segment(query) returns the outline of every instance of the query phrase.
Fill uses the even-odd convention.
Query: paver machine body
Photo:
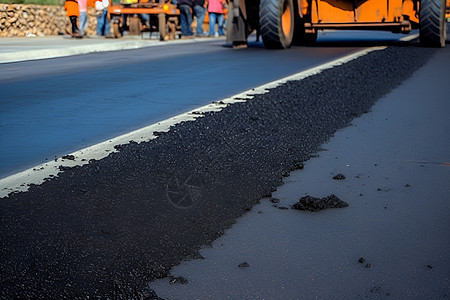
[[[406,33],[418,28],[420,32],[420,40],[423,45],[435,47],[444,47],[446,36],[446,18],[450,16],[450,0],[233,0],[230,11],[227,33],[228,41],[233,43],[234,47],[246,46],[249,35],[255,30],[261,35],[266,48],[287,48],[294,44],[310,44],[316,42],[318,30],[341,29],[383,30],[398,33]]]
[[[446,21],[449,22],[450,22],[450,0],[447,0],[446,7]]]
[[[124,30],[127,28],[130,35],[140,35],[143,31],[158,32],[161,40],[173,39],[175,35],[175,31],[179,29],[179,20],[180,12],[176,5],[172,4],[170,0],[120,0],[120,2],[114,2],[110,5],[109,10],[113,31],[116,38],[121,37]],[[147,18],[143,18],[144,14]]]

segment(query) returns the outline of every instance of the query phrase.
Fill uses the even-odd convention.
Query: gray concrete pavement
[[[45,37],[15,38],[0,38],[0,63],[5,63],[34,60],[84,54],[96,52],[125,50],[142,48],[146,47],[163,46],[169,44],[185,44],[210,40],[202,38],[182,40],[178,39],[171,41],[161,42],[155,38],[142,38],[139,36],[131,36],[118,39],[91,37],[86,37],[82,39],[76,39],[65,36],[49,36]],[[225,38],[216,38],[220,40]]]

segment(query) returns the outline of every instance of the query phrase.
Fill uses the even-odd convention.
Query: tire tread
[[[421,0],[420,17],[420,40],[422,45],[426,46],[437,47],[441,47],[445,46],[445,29],[441,28],[442,26],[442,19],[444,18],[442,4],[443,1],[439,0]],[[445,20],[443,23],[445,24]],[[444,7],[445,9],[445,2]]]

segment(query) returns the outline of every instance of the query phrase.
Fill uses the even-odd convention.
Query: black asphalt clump
[[[281,202],[280,201],[280,200],[275,198],[270,198],[269,201],[276,204]]]
[[[189,283],[187,279],[181,276],[177,277],[171,276],[170,277],[169,283],[172,284],[187,284]]]
[[[337,196],[333,195],[323,198],[317,198],[310,196],[306,196],[302,197],[299,201],[291,206],[292,209],[300,210],[304,210],[313,212],[317,212],[325,209],[336,208],[344,208],[350,206],[346,202],[341,200]]]
[[[70,169],[72,167],[66,166],[60,166],[57,168],[61,171],[65,171]]]
[[[338,180],[344,180],[346,178],[345,175],[342,174],[338,174],[334,176],[333,179]]]
[[[294,161],[292,166],[291,171],[303,169],[304,168],[304,164],[303,163],[298,161]]]
[[[89,298],[136,299],[142,294],[151,292],[146,289],[149,281],[168,276],[170,269],[188,257],[199,257],[198,251],[219,237],[245,213],[245,208],[251,207],[282,184],[283,174],[297,168],[317,152],[321,144],[328,141],[335,131],[348,125],[352,119],[368,111],[376,101],[397,86],[427,61],[436,49],[402,46],[372,52],[358,59],[299,81],[290,81],[248,101],[231,105],[218,112],[206,113],[195,121],[175,125],[167,132],[161,132],[156,139],[138,144],[134,142],[116,148],[116,152],[101,160],[90,160],[89,164],[70,168],[39,185],[31,185],[28,192],[16,193],[1,199],[0,214],[0,299],[85,299]]]
[[[61,157],[62,159],[71,160],[75,160],[75,156],[73,155],[65,155]]]

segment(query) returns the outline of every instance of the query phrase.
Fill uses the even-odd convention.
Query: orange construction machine
[[[261,35],[266,48],[287,48],[294,44],[310,44],[316,42],[318,30],[339,29],[384,30],[399,33],[407,33],[414,29],[419,29],[421,45],[444,48],[446,36],[446,20],[450,15],[450,0],[232,0],[232,9],[229,10],[227,34],[228,41],[233,43],[234,47],[246,46],[248,36],[255,31]]]
[[[169,0],[120,0],[120,3],[112,3],[109,8],[109,13],[115,38],[122,36],[123,31],[128,30],[131,35],[139,35],[143,32],[158,32],[161,40],[174,39],[176,30],[179,30],[179,19],[180,13],[176,6]]]

